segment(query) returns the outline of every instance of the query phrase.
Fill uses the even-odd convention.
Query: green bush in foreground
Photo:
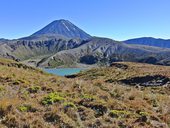
[[[71,102],[64,102],[64,107],[66,107],[77,108],[75,104]]]
[[[22,112],[35,112],[37,110],[30,105],[22,105],[18,107],[18,111],[19,110]]]
[[[127,116],[130,115],[130,112],[121,110],[111,110],[109,114],[112,118],[122,118]]]
[[[46,97],[45,96],[41,102],[43,105],[50,105],[56,102],[64,101],[64,97],[63,97],[59,94],[56,92],[48,94]]]

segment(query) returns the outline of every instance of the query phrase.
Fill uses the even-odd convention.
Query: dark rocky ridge
[[[132,62],[140,62],[145,63],[158,64],[167,65],[169,61],[168,57],[170,53],[170,49],[164,49],[156,47],[150,47],[144,46],[146,47],[134,45],[129,45],[122,42],[115,41],[110,39],[94,37],[79,46],[79,47],[72,49],[61,51],[53,55],[52,58],[49,58],[45,61],[40,64],[40,66],[50,66],[49,62],[53,62],[59,59],[60,63],[68,65],[76,63],[93,64],[102,64],[107,65],[112,63],[113,62],[127,61]]]
[[[44,55],[49,55],[54,54],[60,51],[72,48],[78,47],[80,44],[81,40],[79,39],[56,38],[47,38],[46,40],[42,40],[42,38],[37,38],[33,40],[22,40],[10,41],[7,43],[1,45],[0,48],[0,55],[6,58],[11,58],[15,60],[24,60],[28,59],[32,57],[36,57]]]
[[[124,43],[130,44],[134,44],[143,45],[152,46],[164,48],[170,48],[170,40],[168,39],[169,40],[162,39],[158,39],[150,37],[143,37],[141,38],[130,39],[123,42],[126,42]]]

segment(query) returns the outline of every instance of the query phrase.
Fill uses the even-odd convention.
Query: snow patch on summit
[[[70,30],[64,22],[62,22],[65,27],[69,32]]]

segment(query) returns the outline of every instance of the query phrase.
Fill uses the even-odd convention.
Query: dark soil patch
[[[128,65],[117,63],[113,63],[109,66],[114,67],[126,70],[128,67]]]
[[[66,78],[76,78],[78,76],[74,74],[75,75],[65,75]]]
[[[170,79],[167,77],[160,75],[153,75],[155,76],[146,75],[148,76],[136,77],[128,79],[121,80],[120,82],[124,83],[125,84],[132,85],[136,85],[148,87],[153,86],[162,86],[170,82]]]
[[[97,117],[102,116],[106,113],[108,109],[107,108],[106,106],[99,104],[93,104],[93,102],[89,102],[81,101],[80,100],[79,105],[81,105],[85,107],[90,108],[96,112],[95,116]]]
[[[14,82],[10,79],[12,78],[6,77],[0,77],[0,83]]]

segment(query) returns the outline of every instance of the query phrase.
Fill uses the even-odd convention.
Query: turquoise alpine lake
[[[51,74],[62,76],[71,75],[76,74],[83,70],[86,70],[82,68],[58,68],[56,69],[44,69],[46,73],[47,72]]]

